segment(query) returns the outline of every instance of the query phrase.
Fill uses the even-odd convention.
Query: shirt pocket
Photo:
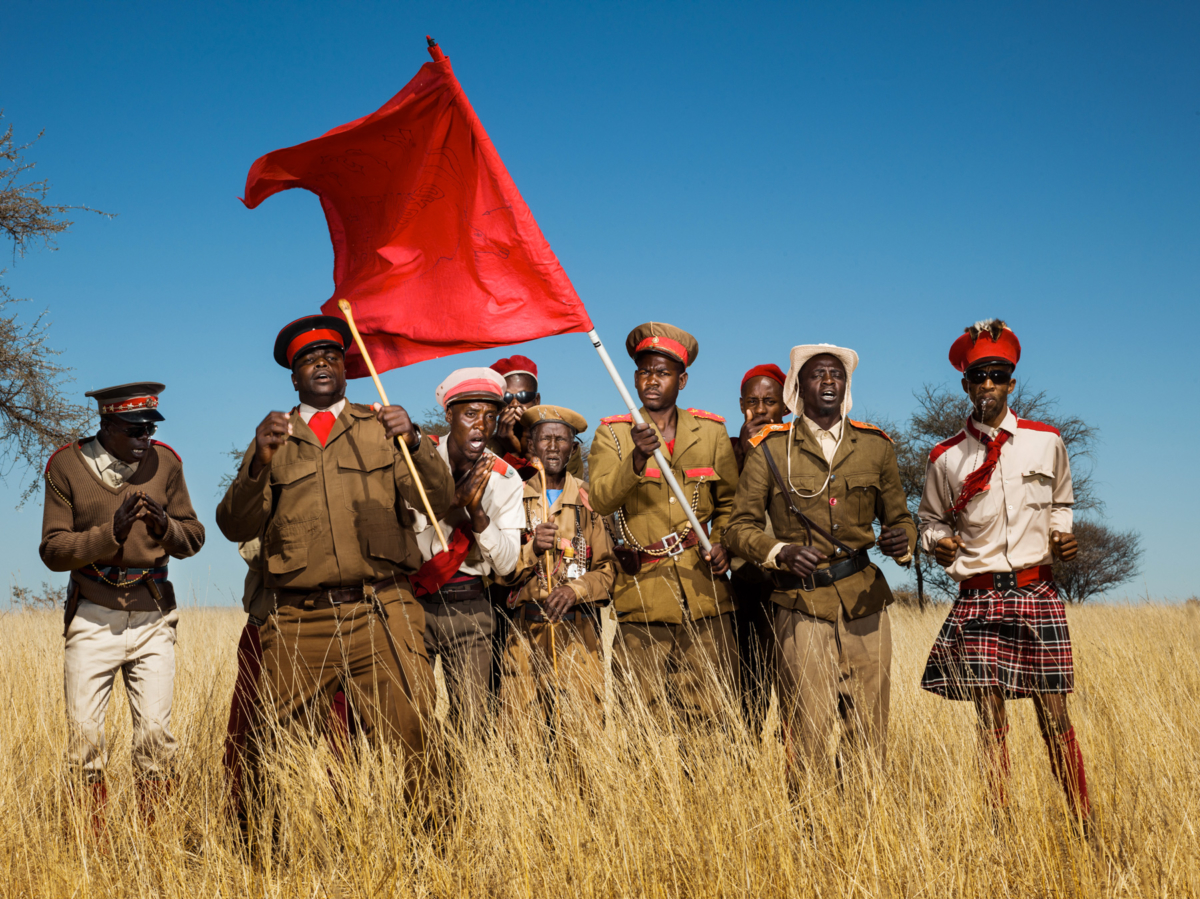
[[[382,447],[357,455],[344,456],[338,459],[338,480],[341,487],[346,508],[351,511],[360,514],[392,509],[395,504],[395,491],[393,470],[395,459],[390,447]]]
[[[872,471],[867,473],[852,473],[844,476],[846,495],[846,527],[856,527],[869,524],[875,517],[876,502],[878,495],[878,475]]]
[[[1048,509],[1052,502],[1055,480],[1055,475],[1052,467],[1044,464],[1037,464],[1022,470],[1023,503],[1028,507],[1040,510]]]
[[[271,466],[270,481],[276,495],[275,508],[271,518],[282,527],[298,521],[306,521],[314,517],[314,512],[321,504],[320,497],[315,493],[317,465],[315,460],[309,459]]]
[[[399,564],[405,563],[407,555],[399,522],[394,514],[388,513],[369,517],[360,521],[360,527],[366,531],[367,554],[371,557]]]
[[[278,575],[300,570],[306,567],[308,562],[308,547],[310,538],[317,528],[318,522],[314,520],[284,524],[273,523],[268,529],[266,538],[267,552],[267,566],[270,573]]]

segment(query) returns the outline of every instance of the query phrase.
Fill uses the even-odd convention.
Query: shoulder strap
[[[812,531],[816,532],[827,540],[833,545],[841,549],[849,555],[854,555],[856,551],[851,548],[803,514],[796,506],[784,480],[768,447],[765,442],[760,445],[770,469],[781,490],[790,510],[797,518],[805,529],[809,544],[812,545]]]

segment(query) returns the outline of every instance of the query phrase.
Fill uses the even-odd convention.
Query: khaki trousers
[[[259,630],[262,653],[262,667],[255,719],[256,745],[262,746],[272,725],[298,739],[326,728],[334,695],[341,688],[361,733],[373,744],[382,741],[401,744],[412,763],[424,760],[426,723],[432,714],[434,694],[433,677],[423,644],[424,614],[404,580],[376,590],[384,615],[380,616],[369,599],[328,608],[279,607]]]
[[[720,723],[725,716],[722,693],[735,697],[738,676],[737,647],[732,627],[731,612],[713,617],[679,624],[657,623],[622,623],[616,658],[621,671],[638,691],[642,700],[656,716],[664,716],[668,709],[663,703],[679,712],[691,723]]]
[[[778,606],[775,611],[778,667],[782,716],[791,738],[807,762],[819,766],[827,763],[839,720],[844,725],[846,742],[870,750],[881,767],[886,759],[886,736],[890,702],[890,672],[892,649],[890,622],[886,610],[860,619],[846,620],[844,609],[839,605],[838,621],[828,621]]]
[[[418,600],[425,612],[424,645],[429,658],[440,655],[450,701],[451,715],[461,723],[480,727],[491,726],[491,707],[492,639],[497,627],[496,612],[488,598],[449,603],[433,596]]]
[[[168,779],[178,743],[170,731],[178,612],[127,612],[109,609],[82,599],[67,631],[64,658],[64,689],[68,724],[67,767],[90,780],[102,779],[107,763],[105,717],[117,672],[122,673],[132,717],[132,763],[136,775],[143,779]]]
[[[562,621],[556,625],[518,618],[512,623],[501,662],[502,679],[500,693],[502,718],[507,725],[520,727],[543,724],[555,713],[565,722],[600,727],[603,717],[604,669],[599,639],[594,622],[584,615],[579,621]],[[554,643],[551,647],[552,626]]]

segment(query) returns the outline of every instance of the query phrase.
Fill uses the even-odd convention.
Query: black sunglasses
[[[511,404],[515,399],[521,405],[527,405],[536,397],[536,390],[521,390],[515,394],[506,391],[503,396],[505,405]]]
[[[976,368],[968,370],[965,374],[966,379],[971,383],[979,386],[989,380],[996,385],[1003,385],[1009,383],[1014,373],[1010,370],[1004,369],[996,369]]]
[[[156,423],[143,423],[126,426],[113,426],[113,428],[129,438],[135,439],[148,436],[153,436],[156,432],[158,427]]]

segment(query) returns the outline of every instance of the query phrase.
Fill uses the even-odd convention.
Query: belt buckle
[[[336,608],[343,603],[336,598],[334,588],[330,588],[326,590],[326,595],[331,607]]]
[[[815,571],[807,576],[800,576],[800,589],[805,592],[813,592],[816,590],[815,577]]]
[[[1018,589],[1017,577],[1017,573],[1012,571],[1007,572],[993,573],[993,585],[995,590],[1000,591],[1009,591]]]
[[[683,538],[676,532],[672,532],[660,540],[666,552],[666,558],[676,558],[682,555],[683,549]]]

